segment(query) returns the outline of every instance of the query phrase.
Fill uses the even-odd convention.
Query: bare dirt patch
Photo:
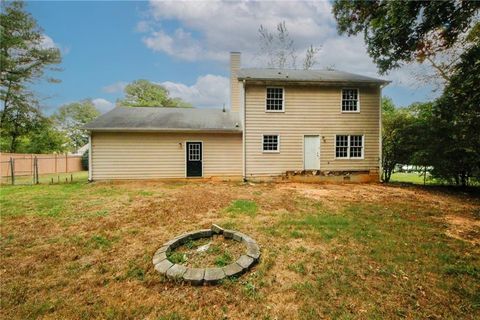
[[[479,199],[472,198],[466,195],[456,194],[450,194],[433,190],[425,190],[419,187],[404,187],[379,184],[306,184],[289,183],[285,184],[278,184],[277,188],[285,190],[294,190],[308,198],[321,201],[333,208],[341,206],[346,202],[362,202],[373,203],[396,202],[406,202],[423,204],[427,203],[432,207],[441,210],[445,210],[449,212],[464,212],[477,210],[480,203]]]
[[[447,235],[457,239],[469,242],[473,244],[480,245],[480,221],[473,218],[469,217],[454,215],[445,215],[444,219],[448,225],[446,233]]]

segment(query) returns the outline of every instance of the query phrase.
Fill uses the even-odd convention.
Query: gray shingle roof
[[[317,82],[340,83],[355,83],[386,84],[390,82],[385,80],[360,75],[336,70],[311,70],[289,69],[259,68],[243,68],[238,71],[238,79],[241,80],[286,81],[295,82]]]
[[[219,109],[174,108],[160,107],[120,107],[120,106],[100,116],[85,126],[85,129],[93,131],[162,131],[169,132],[174,131],[241,132],[242,130],[238,113],[224,112]]]

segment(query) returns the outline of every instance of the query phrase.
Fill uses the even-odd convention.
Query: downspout
[[[383,150],[382,141],[382,90],[385,85],[380,85],[379,88],[379,182],[382,182],[383,169],[382,164],[382,148]]]
[[[243,174],[243,181],[245,182],[247,181],[246,172],[246,81],[244,80],[242,81],[243,85],[243,104],[242,109],[243,116],[242,114],[243,120],[242,140],[243,144]]]
[[[88,181],[91,182],[93,181],[92,172],[92,137],[92,133],[90,130],[89,135],[89,148],[88,153],[89,151],[88,160]]]

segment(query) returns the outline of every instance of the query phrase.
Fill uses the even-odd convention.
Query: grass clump
[[[185,254],[180,252],[171,252],[170,254],[169,252],[168,258],[172,263],[177,264],[181,264],[186,262],[187,260],[187,258]]]
[[[258,290],[256,286],[253,282],[249,281],[246,281],[243,286],[243,290],[246,296],[251,299],[255,299],[258,298],[259,295]]]
[[[230,253],[225,251],[223,253],[215,258],[215,260],[214,264],[219,267],[223,267],[233,262],[233,259]]]
[[[250,216],[254,216],[257,214],[258,208],[257,204],[253,201],[249,200],[239,199],[240,200],[235,200],[226,208],[226,212],[230,213],[234,215],[239,214],[244,214]]]
[[[107,249],[111,247],[112,243],[113,242],[105,237],[99,235],[95,235],[90,239],[90,243],[93,248],[98,249]]]
[[[297,273],[302,274],[300,275],[305,275],[307,272],[307,270],[304,263],[300,262],[299,263],[295,263],[288,266],[288,269]]]

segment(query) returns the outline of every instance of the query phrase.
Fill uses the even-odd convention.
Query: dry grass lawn
[[[480,200],[477,196],[431,188],[376,185],[349,185],[205,183],[192,183],[132,182],[26,186],[1,187],[1,303],[0,318],[5,319],[261,319],[383,319],[396,318],[419,319],[480,319]],[[183,232],[208,227],[213,223],[239,230],[254,237],[262,248],[261,262],[249,273],[216,286],[194,287],[164,280],[153,268],[150,257],[162,243]]]

